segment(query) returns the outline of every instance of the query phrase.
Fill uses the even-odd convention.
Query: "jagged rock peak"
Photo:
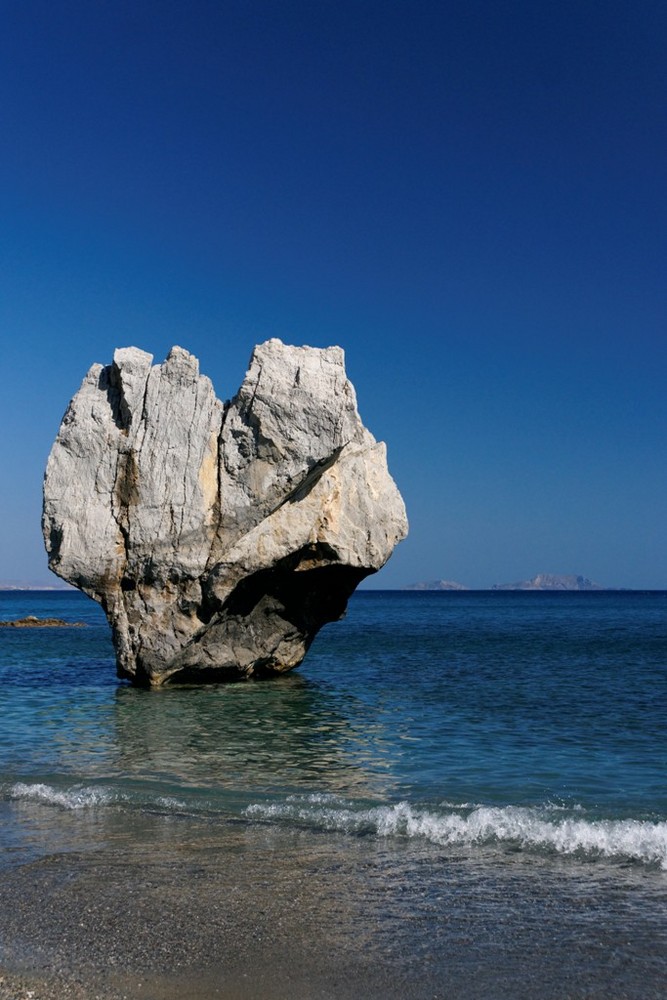
[[[133,346],[116,350],[111,366],[93,365],[70,404],[49,457],[44,484],[43,529],[51,570],[101,603],[111,624],[120,675],[145,686],[157,686],[168,680],[212,680],[282,672],[299,664],[321,625],[343,616],[349,596],[363,577],[378,570],[408,531],[403,501],[387,470],[385,449],[361,423],[341,348],[292,347],[274,338],[256,347],[237,396],[222,405],[195,357],[176,345],[162,364],[153,366],[153,356]]]

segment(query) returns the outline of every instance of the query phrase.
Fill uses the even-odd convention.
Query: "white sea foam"
[[[113,800],[113,794],[107,789],[94,786],[77,787],[65,790],[60,790],[44,783],[28,784],[19,781],[9,788],[9,797],[17,800],[32,801],[48,805],[54,805],[71,810],[78,810],[107,805]]]
[[[247,817],[269,821],[290,821],[314,826],[321,829],[425,839],[440,845],[517,845],[524,849],[548,849],[562,854],[635,860],[644,863],[657,864],[667,871],[667,823],[632,820],[587,820],[578,815],[566,814],[562,808],[486,807],[460,807],[436,812],[417,809],[406,803],[356,810],[319,796],[290,797],[282,803],[250,805],[246,810]]]
[[[161,796],[156,799],[155,805],[168,811],[172,811],[177,812],[186,809],[187,807],[186,803],[172,796]]]
[[[667,868],[667,823],[627,819],[587,819],[584,810],[553,805],[534,808],[512,806],[498,807],[442,802],[437,809],[419,809],[406,802],[363,808],[354,807],[347,799],[327,794],[291,795],[279,802],[250,804],[244,811],[246,818],[268,822],[287,822],[323,830],[391,837],[419,838],[444,846],[472,846],[497,845],[516,846],[526,850],[547,850],[562,854],[635,861]],[[104,787],[79,785],[64,790],[47,784],[17,782],[5,791],[10,799],[34,802],[70,810],[86,810],[112,805],[151,807],[176,813],[186,809],[186,803],[172,796],[160,796],[147,803],[142,795],[138,799]]]
[[[187,808],[186,803],[172,796],[152,796],[139,792],[129,793],[98,786],[87,786],[77,785],[68,789],[60,789],[44,783],[29,784],[22,782],[17,782],[8,789],[8,797],[15,800],[36,802],[41,804],[55,806],[68,810],[84,810],[113,805],[154,809],[171,813],[178,813]]]

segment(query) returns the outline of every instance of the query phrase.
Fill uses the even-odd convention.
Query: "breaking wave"
[[[150,806],[165,812],[177,812],[185,808],[185,803],[172,796],[142,796],[137,793],[125,793],[101,786],[87,786],[77,785],[64,790],[44,783],[29,784],[22,782],[17,782],[8,789],[8,798],[13,800],[35,802],[44,805],[56,806],[68,810],[84,810],[116,805],[135,806],[143,807]]]
[[[213,798],[158,794],[146,788],[133,790],[81,784],[60,789],[49,784],[18,782],[5,788],[5,796],[12,800],[36,803],[72,811],[117,807],[216,821],[234,816],[255,822],[288,824],[323,831],[406,839],[420,839],[442,846],[476,847],[493,846],[574,856],[636,862],[659,867],[667,872],[667,822],[633,819],[587,818],[585,809],[546,805],[540,807],[492,806],[443,802],[432,808],[420,808],[407,802],[384,805],[367,806],[330,794],[291,795],[284,798],[251,803],[217,801]]]
[[[405,802],[356,810],[330,796],[314,795],[289,798],[281,804],[252,804],[244,811],[248,817],[260,821],[287,821],[330,831],[374,834],[385,837],[421,838],[443,846],[469,846],[500,845],[551,851],[561,854],[635,861],[659,866],[667,871],[667,823],[629,819],[615,820],[607,819],[589,820],[556,806],[537,808],[510,806],[503,807],[446,805],[441,812],[420,810]]]
[[[94,786],[60,790],[44,783],[30,784],[19,782],[9,788],[9,797],[12,799],[37,802],[43,804],[59,806],[69,810],[79,810],[99,806],[107,805],[114,801],[114,797],[111,791],[103,788]]]

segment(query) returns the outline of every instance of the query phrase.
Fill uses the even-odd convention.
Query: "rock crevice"
[[[43,528],[51,569],[101,603],[111,624],[120,675],[144,686],[158,686],[168,680],[214,680],[279,673],[299,664],[322,624],[340,618],[357,583],[380,568],[408,529],[402,499],[387,470],[385,450],[361,423],[341,348],[289,347],[274,339],[256,347],[243,383],[233,400],[222,405],[192,354],[174,346],[163,364],[154,366],[152,356],[136,348],[118,349],[110,366],[93,365],[68,408],[50,456],[45,474]]]

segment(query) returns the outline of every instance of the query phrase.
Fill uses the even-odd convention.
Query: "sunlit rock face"
[[[44,485],[43,531],[51,569],[102,604],[112,628],[119,675],[143,686],[158,686],[167,681],[209,681],[278,673],[297,667],[322,624],[342,617],[349,597],[361,579],[381,568],[407,531],[404,503],[387,469],[385,448],[361,424],[353,387],[345,375],[343,350],[288,346],[274,339],[255,348],[243,384],[231,403],[220,403],[194,356],[175,346],[163,364],[152,366],[152,356],[134,347],[116,350],[111,366],[93,365],[67,410],[48,461]]]

